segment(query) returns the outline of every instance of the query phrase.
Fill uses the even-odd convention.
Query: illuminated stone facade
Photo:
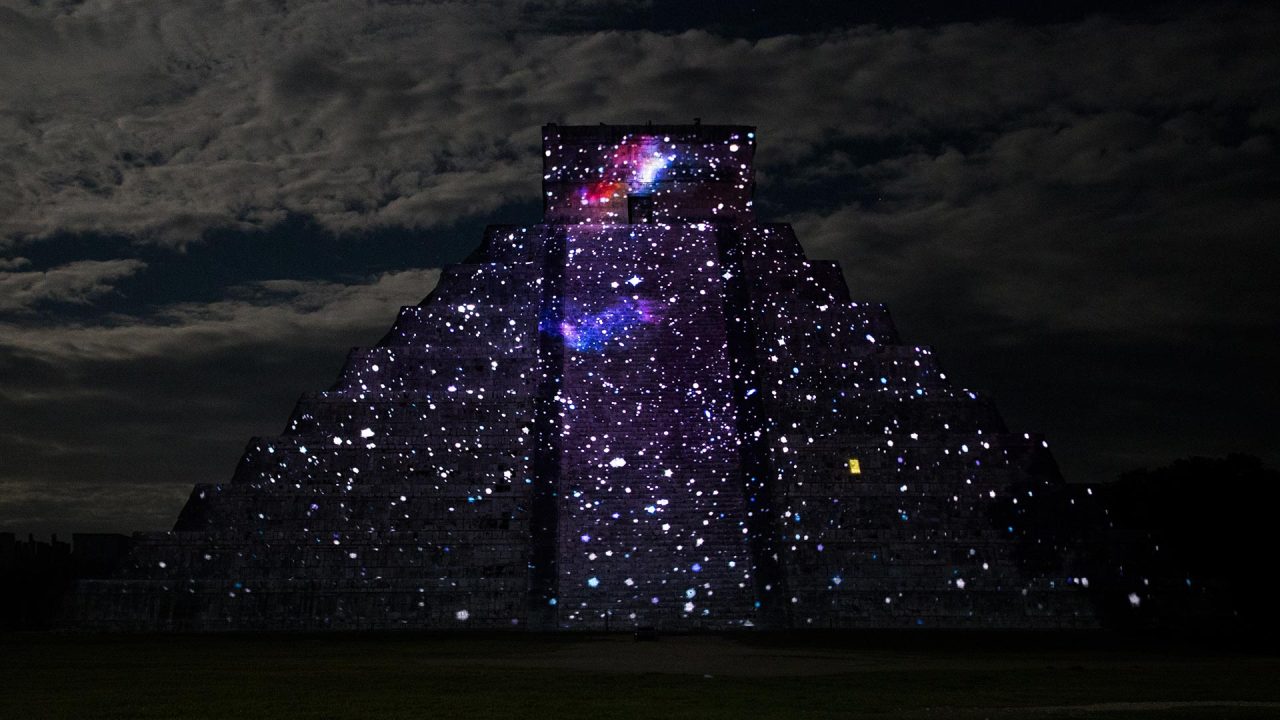
[[[997,509],[1018,493],[1061,482],[1040,438],[1007,432],[989,401],[951,385],[926,347],[903,345],[882,305],[853,302],[835,263],[808,260],[788,225],[753,220],[755,131],[747,126],[550,126],[544,129],[544,223],[525,227],[492,227],[469,261],[447,270],[427,300],[403,311],[377,347],[354,350],[332,389],[302,397],[282,436],[252,439],[230,483],[197,486],[172,532],[142,536],[126,573],[81,587],[78,607],[90,625],[144,628],[494,628],[565,629],[797,627],[1065,627],[1092,625],[1093,617],[1066,564],[1031,575],[1018,558],[1025,531]]]

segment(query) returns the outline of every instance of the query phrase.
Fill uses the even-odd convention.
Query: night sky
[[[904,339],[933,346],[952,380],[992,394],[1012,429],[1046,432],[1068,481],[1095,482],[1185,456],[1247,452],[1277,464],[1280,267],[1280,12],[1264,4],[1134,5],[1116,15],[1107,3],[899,3],[605,2],[347,2],[283,3],[0,0],[0,529],[27,533],[169,529],[193,483],[227,481],[249,436],[279,433],[298,394],[331,384],[352,345],[376,343],[403,304],[415,304],[433,288],[440,266],[463,259],[489,222],[534,223],[539,219],[542,123],[736,123],[757,125],[758,218],[793,223],[810,257],[840,260],[854,298],[888,303]]]

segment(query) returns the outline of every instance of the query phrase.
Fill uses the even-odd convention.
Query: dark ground
[[[0,634],[5,666],[0,684],[0,718],[452,718],[788,718],[1280,718],[1280,654],[1211,644],[1077,636],[893,635],[858,634],[665,636],[654,642],[635,642],[630,636],[428,635],[131,636]]]

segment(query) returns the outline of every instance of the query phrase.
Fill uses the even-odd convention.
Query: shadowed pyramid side
[[[127,569],[115,579],[85,583],[78,594],[80,615],[93,624],[110,627],[235,628],[371,628],[460,626],[509,627],[525,622],[534,452],[534,396],[538,389],[538,323],[542,300],[541,237],[530,236],[527,251],[509,242],[501,262],[489,262],[485,253],[444,272],[436,289],[420,305],[403,308],[393,328],[376,347],[354,349],[333,388],[302,396],[281,436],[251,439],[230,483],[195,487],[172,532],[142,536]]]

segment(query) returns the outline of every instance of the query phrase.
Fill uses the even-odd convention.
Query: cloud
[[[189,494],[189,488],[173,484],[138,483],[117,483],[109,485],[91,481],[69,481],[56,484],[0,481],[0,527],[50,528],[62,532],[127,532],[133,529],[168,530]],[[78,519],[75,528],[68,528],[63,524],[68,516]],[[62,540],[71,539],[64,534]]]
[[[313,215],[333,230],[388,224],[412,226],[442,223],[501,205],[527,174],[509,169],[517,156],[497,122],[476,122],[479,107],[458,113],[458,62],[477,60],[498,39],[489,22],[502,14],[501,7],[451,5],[366,7],[363,3],[325,2],[294,9],[186,3],[162,9],[148,3],[88,3],[62,13],[25,15],[12,9],[0,27],[0,95],[0,132],[9,161],[0,168],[0,208],[9,210],[0,227],[5,236],[42,236],[61,231],[103,231],[135,235],[144,241],[180,245],[215,227],[252,229],[279,221],[287,211]],[[537,123],[522,119],[522,146],[533,143]]]
[[[1062,118],[1131,108],[1162,116],[1181,108],[1238,106],[1249,111],[1240,129],[1266,144],[1276,129],[1277,101],[1270,91],[1279,63],[1267,49],[1276,38],[1274,11],[1264,9],[1136,23],[1104,18],[1050,27],[1021,27],[999,22],[891,29],[871,27],[750,41],[693,30],[679,34],[614,31],[554,32],[549,24],[583,9],[573,2],[535,15],[511,3],[372,4],[330,0],[297,7],[212,3],[103,2],[56,9],[9,9],[0,41],[0,131],[7,160],[0,164],[0,232],[9,238],[46,236],[62,231],[118,232],[152,242],[182,245],[212,227],[252,229],[276,223],[288,212],[310,214],[331,231],[442,225],[536,196],[538,126],[545,121],[733,120],[761,125],[763,174],[768,182],[822,161],[833,140],[893,140],[909,148],[953,136],[987,144],[1029,123],[1050,128]],[[1112,163],[1102,157],[1092,171],[1105,174]],[[1089,172],[1081,158],[1064,172]]]
[[[399,305],[415,302],[434,288],[438,269],[388,272],[358,283],[287,280],[267,281],[234,287],[222,298],[206,303],[185,302],[162,306],[143,316],[110,315],[91,322],[42,323],[38,326],[0,325],[0,408],[11,421],[0,424],[0,528],[103,530],[164,529],[170,526],[193,482],[221,482],[229,476],[248,436],[278,433],[297,394],[331,384],[349,346],[374,343],[386,330]]]
[[[179,358],[193,354],[205,356],[267,344],[293,347],[322,342],[327,338],[386,323],[400,305],[430,293],[440,275],[437,268],[384,273],[367,284],[352,285],[323,281],[268,281],[232,288],[228,297],[209,303],[179,303],[161,307],[144,317],[110,315],[95,323],[31,327],[0,323],[0,350],[11,356],[52,363],[123,362],[149,358]]]
[[[1129,334],[1134,341],[1183,337],[1210,322],[1268,325],[1280,310],[1280,299],[1265,290],[1270,281],[1264,268],[1280,265],[1280,251],[1270,239],[1280,224],[1280,200],[1259,190],[1274,183],[1274,173],[1264,168],[1273,160],[1247,140],[1226,137],[1184,115],[1163,118],[1124,113],[1064,115],[1053,122],[1014,128],[972,147],[913,152],[859,167],[852,176],[877,189],[876,199],[806,212],[796,219],[797,230],[815,256],[840,258],[856,294],[867,299],[900,298],[907,303],[938,302],[975,315],[996,316],[1027,338],[1034,329]]]
[[[38,305],[49,302],[84,305],[112,291],[116,281],[133,276],[145,268],[147,263],[133,259],[98,261],[77,261],[42,271],[14,272],[7,269],[23,267],[29,263],[23,258],[16,258],[0,266],[0,313],[27,311]]]

